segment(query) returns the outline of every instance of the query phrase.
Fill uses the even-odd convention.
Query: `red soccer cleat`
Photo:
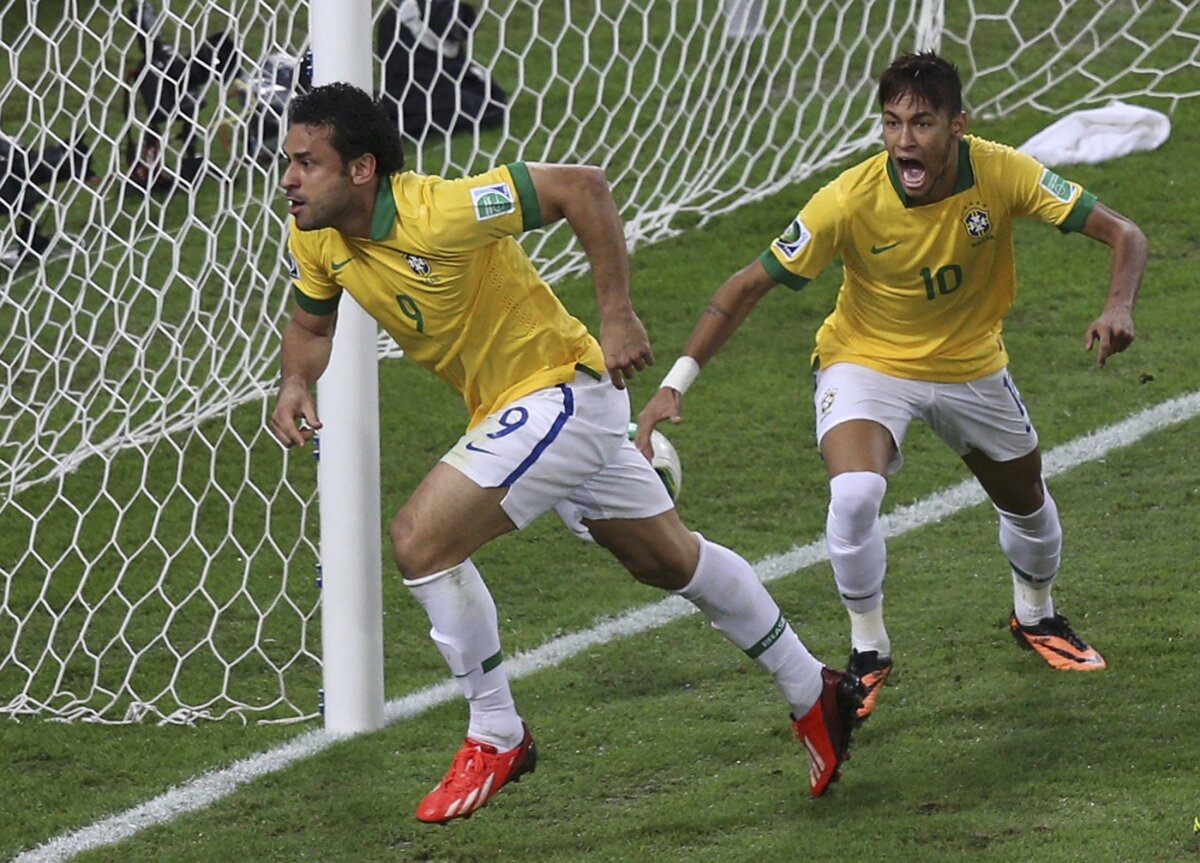
[[[519,781],[520,777],[535,770],[537,758],[536,744],[526,725],[524,727],[524,738],[518,746],[505,752],[498,752],[495,747],[467,737],[442,781],[421,802],[414,813],[419,821],[430,823],[445,823],[456,818],[465,818],[484,805],[507,783]]]
[[[793,737],[804,744],[810,760],[810,793],[814,798],[822,795],[830,784],[837,779],[841,763],[848,760],[851,731],[857,721],[856,714],[865,696],[865,688],[859,679],[850,673],[822,668],[822,692],[816,704],[800,719],[793,718]]]

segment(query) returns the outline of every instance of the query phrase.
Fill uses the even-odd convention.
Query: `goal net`
[[[282,452],[265,428],[276,377],[279,330],[291,304],[281,261],[285,224],[277,190],[277,147],[283,106],[306,81],[307,16],[304,4],[235,0],[125,0],[124,5],[58,0],[0,0],[0,31],[11,71],[0,83],[0,714],[91,721],[298,721],[318,716],[320,687],[318,533],[313,457]],[[518,159],[603,165],[615,189],[631,248],[685,231],[878,144],[874,78],[894,54],[936,46],[961,66],[972,111],[997,116],[1028,108],[1051,115],[1121,99],[1165,110],[1200,93],[1199,17],[1194,0],[973,0],[946,5],[928,0],[726,0],[722,2],[571,2],[374,0],[374,66],[408,138],[409,163],[423,172],[455,175]],[[550,279],[582,271],[583,254],[562,225],[523,240]],[[381,338],[380,356],[396,354]]]

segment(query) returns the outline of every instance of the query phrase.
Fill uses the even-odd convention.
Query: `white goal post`
[[[284,211],[278,202],[276,152],[282,107],[294,89],[308,85],[310,48],[317,80],[340,74],[389,86],[412,166],[427,173],[462,174],[514,159],[585,162],[603,166],[618,196],[630,248],[662,240],[768,195],[878,143],[874,81],[892,55],[936,46],[963,71],[969,109],[978,117],[1032,109],[1050,117],[1119,99],[1163,110],[1200,95],[1200,14],[1196,0],[852,0],[470,0],[362,0],[365,17],[321,13],[321,5],[240,0],[0,0],[0,36],[13,74],[0,77],[0,715],[99,722],[306,721],[321,715],[322,665],[322,607],[337,603],[321,585],[322,524],[335,516],[318,501],[311,453],[283,453],[265,428],[277,380],[279,331],[292,303],[283,269]],[[585,259],[563,225],[522,239],[550,280],[581,271]],[[351,688],[364,696],[345,726],[377,724],[384,677],[370,669]],[[366,367],[398,352],[366,328]],[[350,495],[376,520],[378,479]],[[382,563],[376,545],[358,545],[361,569]],[[334,42],[353,39],[342,61]]]

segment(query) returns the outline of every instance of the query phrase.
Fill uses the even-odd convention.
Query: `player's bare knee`
[[[636,581],[665,590],[682,589],[690,580],[694,565],[690,569],[682,555],[675,553],[669,548],[658,545],[654,546],[641,543],[630,543],[626,537],[617,543],[602,531],[597,531],[594,535],[598,543],[608,550]]]
[[[589,524],[594,539],[611,553],[637,581],[664,590],[679,590],[687,586],[695,571],[699,556],[698,539],[678,519],[675,511],[671,510],[656,517],[632,522],[594,522]]]
[[[690,582],[693,572],[681,570],[683,569],[660,565],[650,569],[637,569],[627,566],[628,571],[638,581],[649,586],[669,591],[682,590]]]
[[[416,579],[445,568],[432,552],[437,551],[429,541],[421,539],[412,522],[401,512],[392,519],[389,530],[393,560],[405,579]]]
[[[685,543],[665,542],[641,549],[635,554],[617,555],[622,564],[636,580],[650,586],[669,591],[681,590],[690,582],[697,565],[698,553]]]
[[[1035,513],[1043,508],[1046,502],[1045,484],[1040,476],[1033,481],[1025,485],[1018,496],[1014,500],[1014,508],[1010,511],[1018,515],[1029,515]]]
[[[998,510],[1020,516],[1029,515],[1035,513],[1043,507],[1046,501],[1044,485],[1040,476],[1035,483],[1029,484],[1011,485],[986,489],[992,502]]]

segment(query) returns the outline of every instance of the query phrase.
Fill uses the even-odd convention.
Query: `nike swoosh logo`
[[[870,250],[871,254],[876,255],[891,249],[899,245],[903,241],[897,241],[890,244],[882,246],[872,246]]]
[[[1031,640],[1036,644],[1046,648],[1065,658],[1082,664],[1093,665],[1098,665],[1101,658],[1094,656],[1088,656],[1059,646],[1053,643],[1054,639],[1047,637],[1036,637]]]
[[[472,442],[468,442],[465,448],[468,450],[485,454],[494,455],[495,453],[477,446]]]
[[[334,271],[338,271],[353,261],[356,257],[352,256],[351,257],[339,262],[332,262],[332,268]]]

